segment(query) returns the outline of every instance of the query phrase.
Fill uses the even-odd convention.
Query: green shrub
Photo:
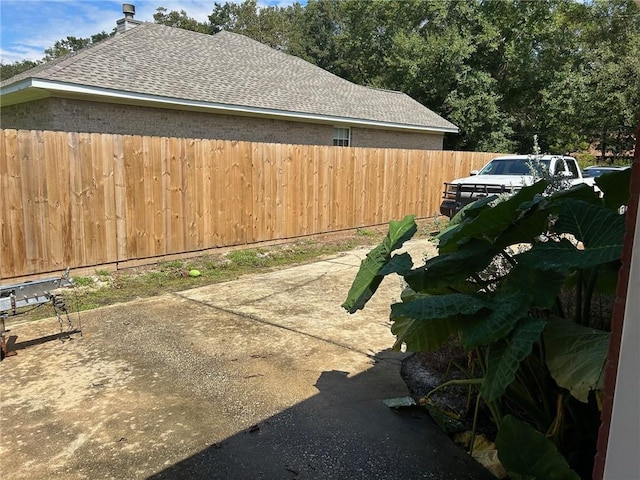
[[[535,460],[556,450],[566,458],[584,460],[568,464],[586,478],[590,475],[599,421],[599,400],[609,333],[596,328],[607,324],[606,319],[594,318],[593,300],[598,295],[615,291],[624,232],[624,216],[620,209],[629,199],[630,170],[596,179],[602,197],[585,184],[543,196],[550,183],[542,180],[501,201],[495,196],[480,200],[464,208],[438,236],[438,255],[415,268],[408,254],[392,255],[418,230],[412,216],[390,224],[388,236],[364,260],[343,306],[351,313],[364,307],[386,274],[397,273],[403,276],[407,286],[401,296],[402,302],[391,305],[392,332],[396,335],[395,350],[405,345],[408,351],[429,351],[438,349],[453,337],[469,352],[470,362],[465,382],[476,390],[476,402],[486,404],[497,429],[501,445],[517,444],[524,435],[534,438],[536,447],[521,456],[497,452],[512,478],[546,478],[544,472],[530,470]],[[566,466],[567,478],[578,478]]]

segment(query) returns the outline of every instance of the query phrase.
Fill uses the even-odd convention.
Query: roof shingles
[[[454,125],[406,95],[398,92],[370,88],[358,85],[336,76],[299,58],[279,51],[244,36],[224,31],[211,36],[150,23],[145,23],[86,49],[31,70],[3,82],[2,87],[26,78],[34,78],[155,96],[175,98],[192,101],[341,118],[450,130],[458,130]]]

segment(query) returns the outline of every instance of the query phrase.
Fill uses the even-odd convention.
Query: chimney
[[[116,21],[117,27],[116,29],[117,33],[122,33],[144,22],[134,20],[135,10],[135,5],[131,4],[122,4],[122,11],[125,17]]]
[[[135,5],[131,4],[122,4],[122,11],[124,15],[126,20],[133,20],[135,13]]]

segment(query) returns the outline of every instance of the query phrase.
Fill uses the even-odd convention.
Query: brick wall
[[[1,111],[1,127],[7,129],[42,130],[124,134],[229,140],[312,145],[333,145],[333,125],[296,122],[235,115],[226,115],[105,103],[56,98],[48,98],[41,100],[5,107]],[[441,150],[443,137],[439,135],[434,135],[360,128],[352,128],[352,146],[368,147]]]
[[[397,131],[387,131],[376,129],[354,128],[351,129],[351,138],[352,146],[356,147],[375,148],[396,148],[407,149],[430,150],[443,150],[443,135],[438,135]]]
[[[34,130],[40,130],[44,129],[43,127],[51,125],[51,116],[50,109],[52,102],[48,99],[0,108],[0,126],[3,128],[12,128]]]
[[[597,452],[592,476],[593,480],[601,480],[605,478],[605,470],[607,459],[607,452],[611,435],[618,435],[618,443],[634,436],[633,428],[637,426],[637,411],[621,411],[618,415],[629,419],[628,428],[623,431],[611,431],[615,395],[618,382],[620,356],[623,332],[624,322],[630,320],[637,321],[637,312],[627,311],[627,297],[638,294],[630,290],[631,285],[630,280],[632,265],[637,267],[640,263],[637,258],[638,252],[633,250],[636,235],[640,234],[638,220],[640,205],[640,123],[636,131],[636,138],[634,160],[631,173],[630,194],[626,216],[626,228],[621,259],[621,266],[619,271],[616,295],[611,322],[611,336],[609,342],[607,358],[604,370],[604,389],[602,397],[601,423],[597,443]],[[627,393],[634,388],[638,391],[638,380],[637,373],[629,373],[630,370],[624,373],[627,375]],[[634,464],[634,459],[630,457],[630,462],[624,466],[623,470]],[[629,336],[629,345],[634,344],[633,336]]]

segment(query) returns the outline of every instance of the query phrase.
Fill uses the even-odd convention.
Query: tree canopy
[[[239,33],[303,59],[355,83],[403,92],[460,126],[460,134],[447,137],[445,148],[470,150],[530,152],[535,134],[543,151],[551,153],[576,152],[592,146],[611,156],[623,155],[632,149],[640,105],[640,8],[631,0],[597,0],[582,2],[567,0],[456,1],[452,0],[308,0],[307,4],[260,7],[256,0],[246,0],[241,3],[215,3],[207,22],[198,22],[182,10],[178,12],[159,7],[154,15],[155,23],[211,34],[224,30]],[[87,39],[68,37],[45,51],[45,61],[99,40],[104,33]],[[32,61],[2,66],[2,79],[33,66]]]

